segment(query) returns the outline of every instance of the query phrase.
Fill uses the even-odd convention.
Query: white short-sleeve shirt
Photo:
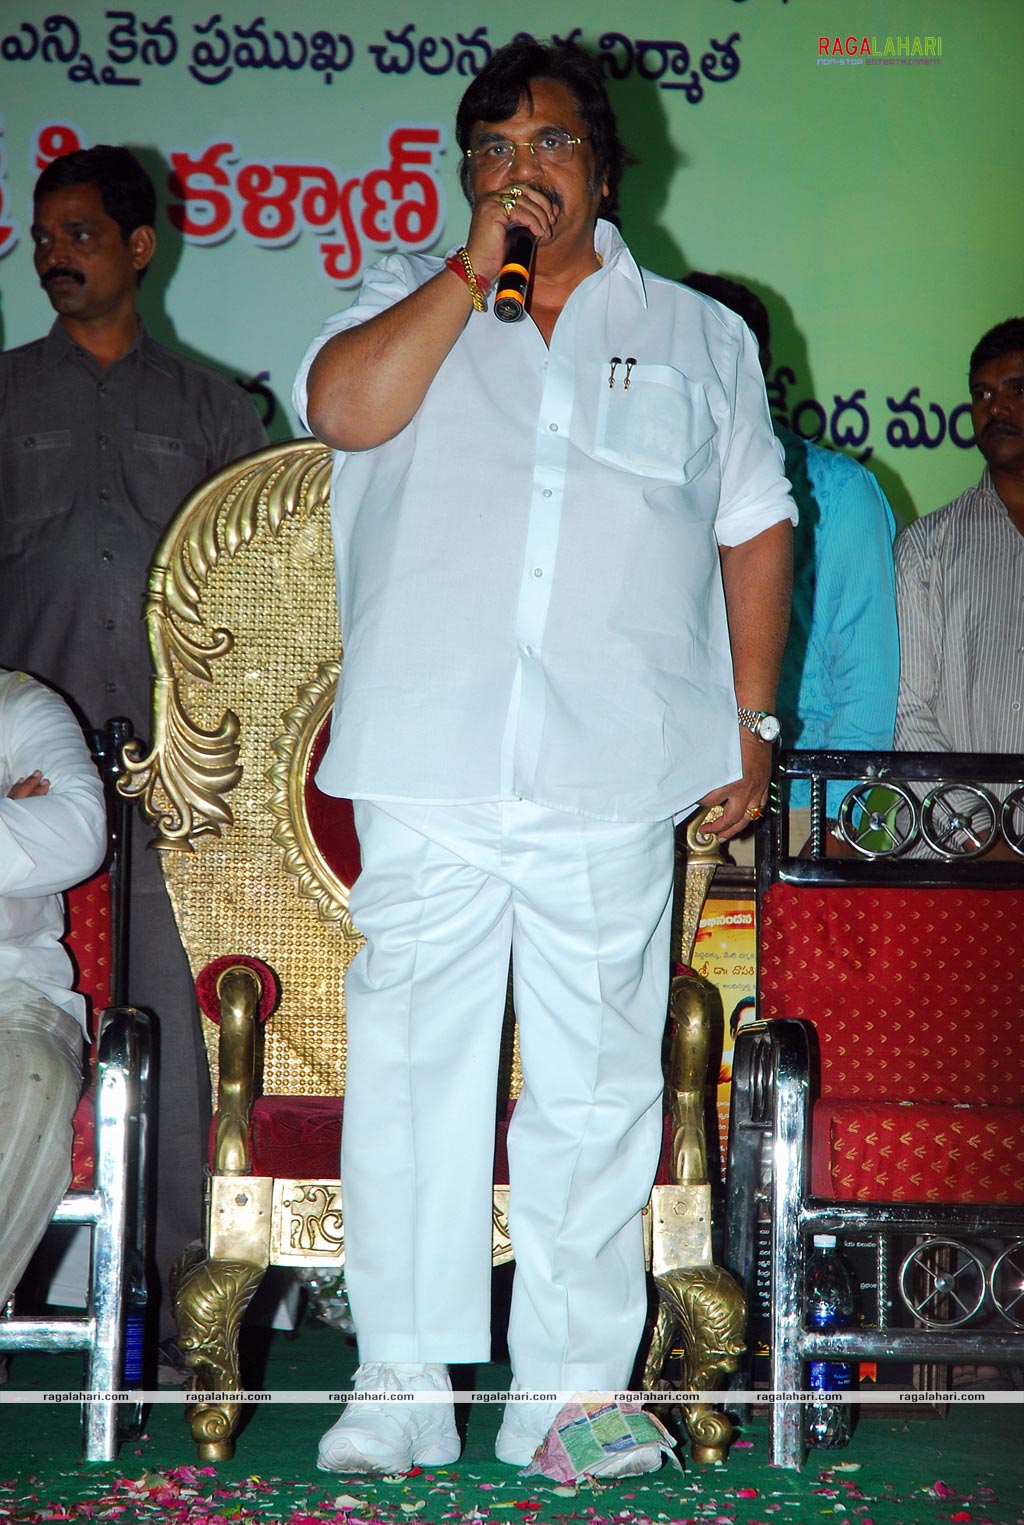
[[[559,317],[548,348],[531,320],[502,325],[490,313],[471,316],[407,428],[378,448],[335,456],[332,521],[344,659],[330,742],[317,782],[329,794],[373,799],[460,802],[523,798],[548,807],[608,820],[654,820],[677,814],[741,772],[736,705],[718,547],[739,544],[784,518],[795,520],[751,335],[735,315],[677,284],[638,268],[616,230],[602,221],[595,240],[604,266],[577,286]],[[293,398],[304,419],[308,368],[323,342],[401,300],[442,268],[434,257],[392,255],[371,270],[353,307],[327,321],[303,360]]]

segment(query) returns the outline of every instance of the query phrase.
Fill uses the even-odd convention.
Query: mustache
[[[83,286],[85,277],[78,271],[70,267],[54,266],[41,277],[41,284],[44,288],[51,282],[57,279],[69,279]]]
[[[994,419],[985,425],[981,431],[981,435],[983,436],[993,433],[1002,433],[1017,434],[1019,430],[1006,420],[1000,419]]]
[[[534,188],[541,194],[545,196],[554,207],[560,211],[564,210],[564,199],[557,189],[554,187],[542,184],[535,184]]]
[[[564,207],[564,199],[556,188],[537,183],[532,187],[549,200],[552,206],[561,212]],[[516,221],[514,215],[509,224],[509,232],[517,231],[521,229],[523,225]]]

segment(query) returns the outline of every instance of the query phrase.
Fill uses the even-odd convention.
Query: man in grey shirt
[[[137,314],[137,286],[155,251],[156,190],[140,163],[125,148],[102,145],[54,160],[35,184],[32,236],[36,271],[57,317],[46,337],[0,356],[0,661],[31,673],[62,692],[88,726],[99,726],[110,716],[127,716],[141,735],[148,734],[151,677],[142,609],[148,568],[159,538],[189,491],[225,464],[266,444],[266,434],[249,397],[238,385],[158,344],[147,333]],[[199,1232],[208,1084],[190,976],[154,854],[144,852],[144,832],[136,831],[133,864],[128,998],[160,1017],[155,1262],[164,1287],[173,1257]],[[174,1333],[166,1301],[160,1319],[163,1338]]]
[[[978,484],[941,509],[916,521],[898,536],[895,549],[897,596],[901,644],[901,670],[895,742],[903,751],[1024,752],[1024,318],[1010,318],[987,332],[972,352],[969,375],[972,416],[977,443],[987,465]]]

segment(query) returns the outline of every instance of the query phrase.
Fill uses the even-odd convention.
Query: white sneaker
[[[346,1406],[337,1422],[321,1438],[317,1463],[320,1470],[380,1474],[404,1473],[416,1465],[441,1466],[458,1460],[461,1448],[455,1425],[452,1401],[371,1403],[355,1396]],[[446,1366],[438,1364],[405,1364],[369,1363],[358,1366],[353,1383],[356,1395],[388,1392],[439,1393],[452,1390]]]
[[[513,1466],[522,1467],[529,1465],[563,1406],[561,1400],[543,1401],[539,1400],[505,1404],[502,1422],[495,1443],[496,1459]],[[523,1391],[513,1379],[511,1388],[513,1392]]]

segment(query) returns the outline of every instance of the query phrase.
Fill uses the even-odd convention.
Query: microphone
[[[511,228],[507,237],[505,258],[497,279],[493,310],[496,317],[503,322],[516,322],[524,316],[526,298],[531,280],[537,239],[527,228],[518,225]]]

